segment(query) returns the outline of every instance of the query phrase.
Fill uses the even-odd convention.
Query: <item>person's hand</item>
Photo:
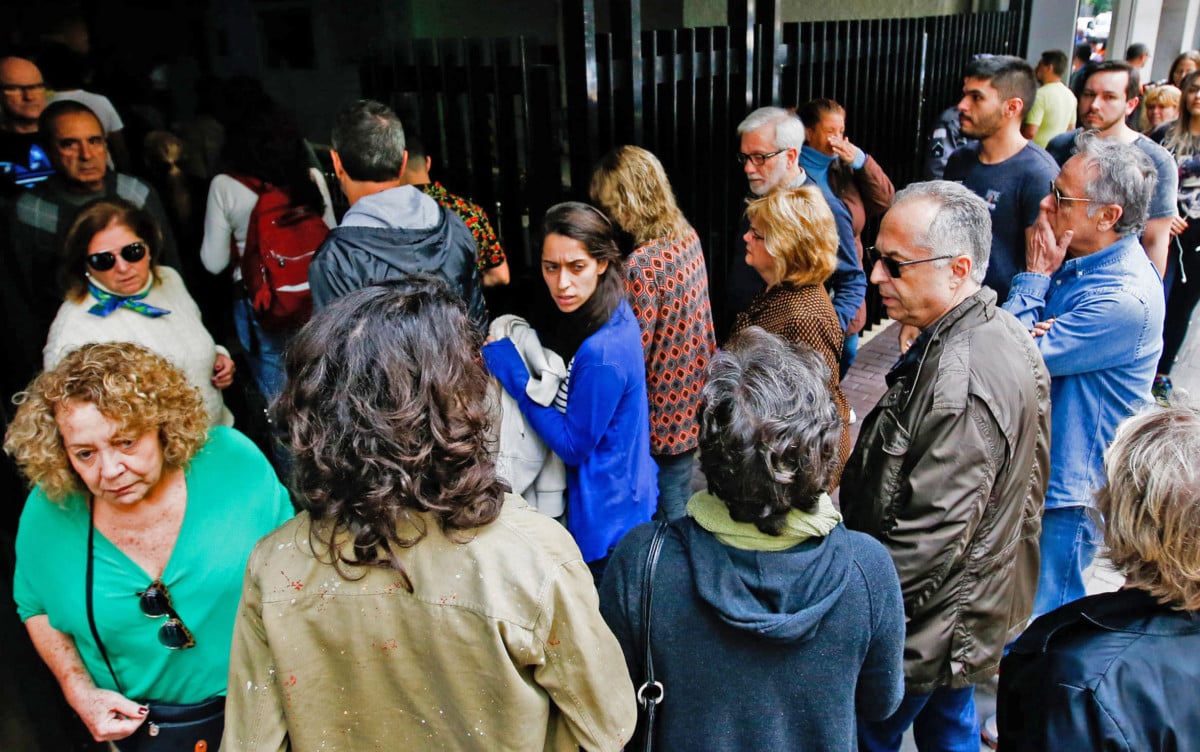
[[[1176,236],[1182,233],[1188,227],[1188,223],[1186,219],[1180,216],[1176,216],[1172,218],[1170,229],[1170,233],[1172,236]]]
[[[1031,334],[1035,339],[1046,335],[1050,330],[1055,320],[1053,317],[1044,321],[1036,322],[1031,330]]]
[[[524,392],[529,380],[529,372],[514,343],[511,339],[506,337],[484,345],[482,349],[482,355],[488,369],[500,382],[508,393],[515,396]]]
[[[1044,211],[1040,211],[1033,225],[1026,230],[1026,271],[1050,276],[1062,265],[1068,248],[1074,234],[1073,230],[1067,230],[1061,238],[1056,238]]]
[[[235,370],[235,363],[229,356],[222,353],[218,353],[213,364],[213,375],[210,381],[214,387],[222,390],[230,386],[232,383]]]
[[[76,690],[69,699],[72,706],[96,741],[101,742],[124,739],[132,734],[146,721],[148,708],[133,701],[116,692],[93,687]]]
[[[904,324],[901,327],[898,338],[901,355],[905,353],[909,350],[920,333],[920,329],[912,325]]]
[[[830,146],[838,157],[846,164],[851,164],[857,157],[860,149],[844,137],[832,137],[830,140]]]

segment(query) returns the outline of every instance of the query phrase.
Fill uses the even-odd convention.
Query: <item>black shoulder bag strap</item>
[[[94,499],[89,502],[89,527],[87,549],[86,582],[86,609],[90,629],[99,651],[112,677],[117,690],[120,694],[125,695],[122,685],[117,678],[97,629],[94,617],[93,599],[94,541],[94,507],[95,503]]]
[[[642,749],[646,752],[652,752],[654,724],[657,705],[663,701],[665,693],[662,683],[655,680],[651,644],[651,622],[653,591],[653,580],[662,546],[670,524],[664,520],[658,524],[648,550],[642,588],[641,613],[643,628],[644,681],[637,691],[636,697],[643,710],[644,716]]]

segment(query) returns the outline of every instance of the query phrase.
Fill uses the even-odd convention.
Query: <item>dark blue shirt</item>
[[[1058,166],[1045,150],[1031,142],[1017,154],[998,164],[983,164],[979,158],[980,145],[976,143],[958,149],[951,156],[945,168],[945,179],[961,183],[988,202],[992,220],[992,242],[989,262],[984,284],[996,291],[999,301],[1007,298],[1013,276],[1025,271],[1025,230],[1033,224],[1039,212],[1039,204],[1049,191],[1050,182],[1058,175]]]

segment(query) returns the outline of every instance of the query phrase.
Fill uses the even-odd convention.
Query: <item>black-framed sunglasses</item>
[[[768,160],[788,150],[785,148],[764,154],[754,154],[738,153],[736,158],[739,165],[744,165],[748,161],[752,162],[755,166],[762,166]]]
[[[876,247],[872,247],[867,250],[877,256],[877,261],[883,265],[888,276],[894,279],[900,279],[903,267],[936,261],[955,258],[955,255],[951,254],[943,255],[935,257],[900,262],[888,256],[882,255]]]
[[[1087,203],[1093,200],[1089,198],[1079,198],[1066,196],[1062,194],[1055,184],[1054,180],[1050,180],[1050,194],[1054,197],[1056,209],[1061,207],[1061,202],[1068,201]]]
[[[102,272],[112,269],[116,263],[116,257],[113,251],[104,251],[86,256],[86,262],[93,270]],[[121,247],[117,252],[127,263],[135,263],[143,259],[148,251],[147,245],[139,240]]]
[[[193,635],[183,622],[173,607],[169,592],[161,579],[154,579],[143,592],[138,593],[140,610],[149,618],[169,617],[158,631],[158,640],[164,647],[174,650],[188,649],[195,646],[195,640]]]

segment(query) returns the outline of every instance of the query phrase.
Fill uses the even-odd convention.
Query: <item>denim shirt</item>
[[[1026,272],[1015,275],[1009,297],[1003,307],[1028,327],[1054,317],[1054,325],[1036,341],[1052,378],[1051,476],[1045,507],[1093,506],[1095,493],[1103,484],[1103,454],[1121,420],[1141,403],[1148,402],[1162,343],[1164,303],[1161,281],[1136,237],[1127,236],[1094,254],[1066,260],[1052,276]]]

